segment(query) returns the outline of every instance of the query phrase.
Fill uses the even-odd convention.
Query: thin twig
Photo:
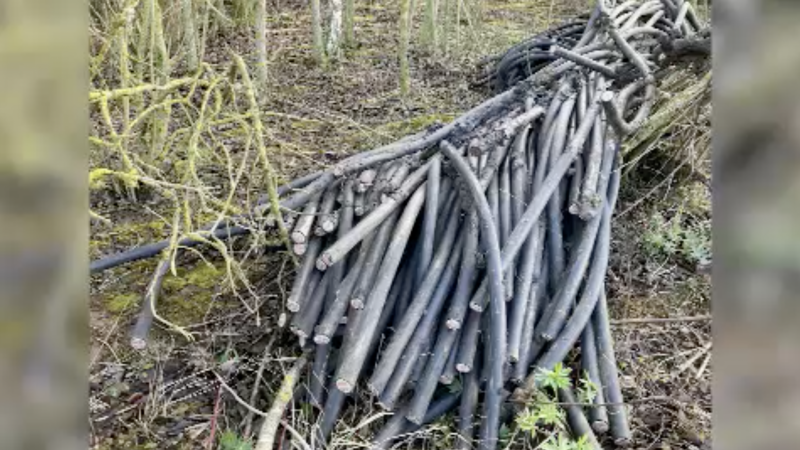
[[[682,364],[678,367],[677,371],[673,374],[673,378],[678,376],[685,371],[694,364],[697,360],[708,352],[711,348],[711,342],[707,342],[697,353]]]
[[[250,399],[250,404],[255,404],[262,379],[264,370],[266,366],[266,363],[269,359],[270,352],[276,337],[272,336],[266,345],[264,350],[262,359],[258,369],[256,375]],[[249,437],[251,433],[252,421],[254,413],[249,410],[244,420],[244,431],[243,435]]]
[[[280,423],[295,439],[299,445],[303,450],[311,450],[311,447],[299,432],[294,428],[285,420],[281,420]]]
[[[256,445],[254,450],[272,450],[276,432],[281,421],[284,409],[293,396],[294,388],[307,361],[306,357],[302,355],[293,365],[285,376],[282,384],[268,413],[265,415],[265,419],[260,430]],[[293,431],[287,427],[291,433]]]
[[[703,361],[696,374],[695,379],[700,379],[705,372],[708,365],[710,361],[711,355],[711,353],[707,353],[706,356]]]
[[[610,322],[612,326],[638,325],[647,324],[678,323],[689,322],[712,321],[712,315],[700,315],[698,316],[669,317],[667,318],[632,318],[612,320]]]
[[[213,414],[210,425],[210,433],[208,438],[206,442],[206,449],[212,449],[214,444],[218,417],[220,408],[221,400],[222,384],[218,387],[214,405]]]

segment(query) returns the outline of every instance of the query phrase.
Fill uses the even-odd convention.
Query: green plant
[[[520,430],[530,434],[532,436],[536,435],[537,426],[539,418],[535,411],[530,408],[526,408],[516,417],[515,422],[517,426]]]
[[[675,218],[667,222],[660,212],[656,212],[650,219],[643,237],[643,242],[645,247],[645,251],[651,256],[661,255],[672,256],[676,253],[679,248],[681,237],[680,221]],[[679,219],[680,215],[675,216]]]
[[[437,419],[430,428],[431,436],[430,442],[431,442],[434,449],[448,450],[456,447],[455,442],[458,435],[453,432],[454,428],[454,416],[451,414],[445,414],[444,416]]]
[[[252,445],[250,441],[243,438],[231,430],[227,430],[220,434],[219,441],[218,450],[252,450]]]
[[[447,387],[448,391],[452,393],[458,393],[462,391],[463,387],[460,378],[457,377],[453,379],[453,380]]]
[[[711,246],[710,231],[706,226],[699,225],[685,230],[683,234],[683,239],[681,243],[681,252],[686,259],[695,263],[707,262],[711,257]]]
[[[562,429],[564,424],[565,412],[558,404],[551,402],[541,403],[536,407],[535,415],[542,424],[552,426],[558,429]]]
[[[570,368],[566,367],[561,363],[557,363],[552,370],[550,370],[539,368],[534,376],[538,385],[556,390],[570,386],[570,381],[569,376],[571,372]]]
[[[662,256],[671,257],[678,256],[691,263],[699,263],[708,261],[711,257],[711,234],[708,220],[699,220],[694,224],[687,226],[683,224],[683,213],[680,209],[670,220],[666,220],[661,213],[657,212],[653,214],[644,233],[642,241],[645,251],[650,257]]]
[[[535,375],[539,387],[544,388],[535,390],[529,405],[518,414],[515,420],[516,430],[528,434],[531,439],[542,435],[536,449],[547,450],[588,450],[590,446],[585,436],[575,441],[570,437],[566,422],[566,411],[558,402],[556,394],[560,389],[570,388],[571,384],[570,377],[571,370],[561,363],[557,363],[552,370],[539,369]],[[599,389],[586,375],[580,380],[579,397],[582,403],[592,402]]]
[[[515,423],[520,431],[524,431],[532,436],[536,435],[539,428],[554,430],[558,432],[566,431],[564,419],[565,419],[565,413],[563,409],[555,400],[555,399],[540,391],[536,391],[534,398],[530,406],[526,407],[516,418]]]
[[[579,402],[584,403],[589,403],[593,402],[596,397],[598,393],[598,386],[589,378],[589,374],[586,372],[584,372],[584,377],[580,381],[580,385],[578,389],[577,395]]]
[[[509,445],[510,441],[512,440],[514,436],[510,428],[506,424],[502,424],[499,430],[498,435],[499,446],[504,448]]]
[[[585,436],[582,437],[576,441],[565,435],[565,433],[553,434],[539,446],[538,449],[545,450],[588,450],[591,448]]]
[[[711,200],[711,196],[706,185],[702,183],[696,182],[694,183],[688,183],[678,188],[676,193],[677,197],[681,199],[683,207],[687,214],[694,216],[706,216],[712,208]]]

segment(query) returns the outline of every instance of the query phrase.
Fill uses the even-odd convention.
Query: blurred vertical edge
[[[86,418],[88,407],[86,381],[88,348],[87,329],[88,230],[87,211],[87,51],[87,3],[55,0],[3,0],[0,4],[0,195],[0,219],[4,230],[0,235],[0,421],[0,448],[87,448]]]
[[[714,433],[715,449],[760,449],[797,448],[800,435],[800,361],[797,356],[800,345],[800,195],[800,90],[797,83],[800,72],[800,51],[796,32],[800,17],[800,3],[781,1],[726,0],[714,3],[714,198],[714,336],[715,340]]]

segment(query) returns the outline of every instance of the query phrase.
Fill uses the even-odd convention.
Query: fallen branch
[[[282,383],[277,393],[270,409],[264,416],[264,421],[260,429],[255,447],[255,450],[272,450],[274,445],[277,430],[280,425],[284,410],[286,406],[292,398],[296,384],[299,380],[302,371],[305,366],[307,361],[305,356],[301,356],[294,363],[290,369],[285,375]]]
[[[672,317],[670,318],[630,318],[613,320],[609,321],[612,326],[618,326],[636,325],[657,324],[679,323],[694,322],[709,322],[713,320],[712,315],[700,315],[698,316]]]

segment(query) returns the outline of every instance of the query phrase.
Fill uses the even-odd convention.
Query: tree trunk
[[[139,15],[138,20],[139,25],[137,38],[135,74],[135,80],[139,83],[143,83],[145,78],[149,63],[152,64],[153,52],[152,38],[153,0],[146,0],[138,10]],[[136,101],[140,103],[143,101],[143,96],[137,96]],[[150,82],[154,81],[151,76]]]
[[[438,28],[437,33],[439,34],[438,39],[439,46],[435,50],[447,54],[449,44],[449,23],[452,19],[451,9],[453,3],[459,0],[442,0],[437,14]]]
[[[187,69],[190,73],[196,71],[199,65],[197,37],[196,33],[192,0],[181,0],[181,9],[184,32],[184,38],[186,45],[186,59]]]
[[[344,41],[345,45],[350,46],[354,45],[354,27],[355,5],[355,0],[345,0],[344,7]]]
[[[325,64],[325,52],[323,40],[322,23],[320,0],[311,0],[312,18],[313,48],[314,56],[318,63],[324,66]]]
[[[266,35],[267,7],[267,0],[257,0],[255,20],[256,46],[257,57],[256,70],[257,85],[258,85],[257,91],[261,94],[267,92],[268,72],[267,60],[268,60]]]
[[[409,68],[408,53],[410,37],[410,6],[411,0],[401,0],[399,26],[400,24],[400,38],[399,53],[400,75],[400,87],[401,95],[406,96],[409,90]]]
[[[254,2],[251,0],[233,0],[231,7],[231,17],[234,23],[239,25],[248,24],[254,11]]]
[[[152,17],[150,23],[152,40],[150,54],[151,62],[150,71],[150,83],[164,84],[168,82],[171,69],[169,54],[164,35],[163,12],[157,0],[148,0],[151,4]],[[165,107],[153,113],[151,124],[151,131],[150,158],[153,162],[158,154],[159,155],[167,139],[171,109],[168,102],[170,94],[166,92],[162,99],[165,103]]]
[[[439,7],[438,0],[426,0],[426,7],[424,25],[422,36],[422,44],[430,51],[435,51],[438,46],[438,9]]]
[[[339,57],[341,47],[343,6],[342,0],[331,0],[331,10],[330,27],[327,45],[327,53],[328,57],[335,60]]]
[[[131,71],[130,63],[132,59],[130,52],[130,43],[133,36],[133,21],[135,17],[135,12],[138,2],[132,1],[126,4],[124,9],[121,14],[124,24],[118,39],[118,55],[120,87],[124,89],[136,83],[132,79],[133,75]],[[122,99],[123,106],[122,129],[126,130],[130,119],[130,98],[126,97]]]
[[[210,13],[210,5],[209,0],[207,0],[201,3],[203,8],[197,11],[200,22],[199,27],[200,31],[198,37],[198,61],[203,61],[206,48],[206,43],[208,38],[211,20]]]

